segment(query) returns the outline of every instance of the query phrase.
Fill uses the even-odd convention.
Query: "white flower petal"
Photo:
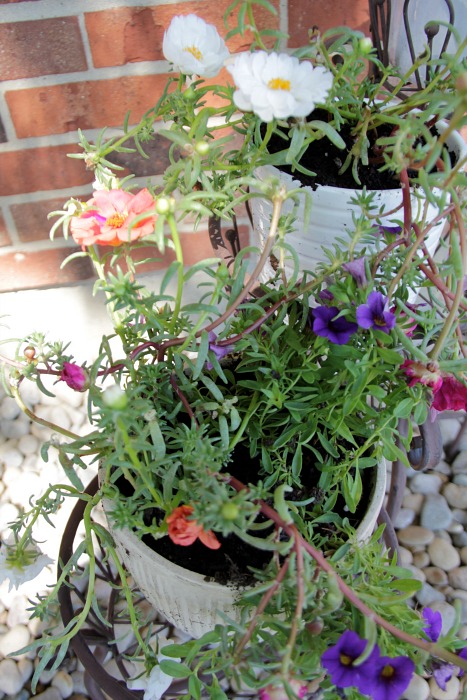
[[[34,548],[34,553],[38,555],[31,564],[27,565],[22,568],[12,567],[7,564],[7,548],[4,544],[0,550],[0,583],[7,579],[9,580],[9,592],[14,586],[17,590],[20,585],[37,577],[46,566],[53,563],[52,559],[41,552],[40,548]]]
[[[314,67],[307,61],[300,63],[298,59],[287,54],[267,53],[263,50],[253,53],[241,53],[228,67],[237,88],[234,97],[235,104],[241,109],[254,112],[264,121],[268,122],[274,118],[303,117],[311,113],[317,104],[324,102],[332,86],[333,75],[322,66]]]
[[[195,74],[205,77],[213,77],[219,72],[229,55],[229,51],[214,25],[208,24],[200,18],[193,14],[182,16],[175,16],[164,34],[162,49],[165,57],[169,62],[173,63],[175,68],[187,75]]]

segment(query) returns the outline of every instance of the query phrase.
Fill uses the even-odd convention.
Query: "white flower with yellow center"
[[[270,122],[273,118],[284,119],[291,117],[304,117],[311,113],[316,105],[324,102],[332,86],[333,74],[322,66],[313,67],[309,61],[300,62],[296,57],[272,52],[259,51],[252,53],[244,53],[237,55],[233,63],[227,67],[231,74],[237,88],[233,97],[236,106],[243,111],[253,111],[265,122]]]
[[[164,35],[162,48],[165,58],[170,62],[182,73],[188,75],[195,74],[204,77],[213,77],[220,71],[229,53],[224,41],[219,34],[215,26],[206,22],[194,14],[183,16],[175,16]]]

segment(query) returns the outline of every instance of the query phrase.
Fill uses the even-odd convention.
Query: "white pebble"
[[[425,495],[439,493],[442,483],[441,475],[434,473],[418,473],[411,479],[410,488],[413,493],[419,493]]]
[[[462,566],[455,568],[448,573],[449,581],[454,588],[458,588],[463,590],[467,590],[467,566]]]
[[[445,571],[439,567],[435,566],[423,568],[423,571],[429,584],[441,586],[447,585],[448,581],[448,577]]]
[[[397,529],[402,529],[409,526],[414,522],[416,513],[411,509],[403,507],[399,511],[394,522],[394,527]]]
[[[9,397],[4,397],[0,404],[0,418],[7,420],[13,420],[18,417],[21,412],[21,409],[14,399]]]
[[[52,681],[52,687],[56,688],[59,692],[62,699],[68,698],[73,692],[73,680],[71,676],[65,671],[59,670],[56,674]]]
[[[25,419],[20,420],[19,418],[12,421],[8,421],[6,420],[0,421],[0,432],[5,438],[12,439],[18,439],[28,434],[30,429],[29,421],[25,416]]]
[[[30,640],[30,634],[28,628],[23,625],[16,625],[10,629],[10,630],[0,637],[0,657],[5,657],[21,649],[29,644]]]
[[[30,604],[26,596],[18,594],[12,601],[9,607],[7,618],[7,625],[12,629],[18,626],[26,626],[28,625],[31,613],[27,608],[30,608]]]
[[[446,499],[441,494],[438,493],[434,494],[427,494],[421,511],[420,522],[421,526],[437,530],[448,528],[451,524],[453,520],[453,516]]]
[[[425,606],[429,606],[436,601],[444,601],[444,596],[441,592],[434,588],[428,583],[423,583],[422,588],[416,592],[415,596],[420,605]]]
[[[47,486],[47,483],[36,474],[29,473],[27,480],[23,476],[16,479],[10,483],[6,492],[6,496],[14,503],[25,508],[29,507],[29,500],[31,496],[37,497],[41,495]]]
[[[60,693],[58,689],[53,687],[50,687],[41,693],[34,696],[36,700],[62,700]]]
[[[33,673],[34,668],[34,664],[30,659],[26,658],[20,658],[17,663],[18,670],[21,675],[24,685],[29,680]]]
[[[0,503],[0,532],[4,532],[8,527],[8,525],[16,520],[19,514],[19,509],[13,504],[8,502]]]
[[[467,546],[464,546],[460,551],[460,555],[462,563],[467,564]]]
[[[28,434],[21,437],[18,442],[18,448],[24,456],[32,455],[36,455],[40,449],[40,445],[38,440],[34,435]]]
[[[446,690],[443,690],[439,687],[434,678],[431,678],[429,682],[430,689],[433,700],[458,700],[459,696],[460,684],[459,680],[456,676],[452,676],[450,680],[446,684]]]
[[[428,700],[430,693],[430,689],[428,683],[425,679],[418,675],[414,674],[408,687],[402,696],[403,700]]]
[[[467,508],[467,486],[459,485],[451,482],[446,484],[443,490],[443,494],[450,506],[456,508],[463,509]]]
[[[404,567],[413,563],[414,558],[412,552],[408,549],[404,547],[400,546],[402,547],[399,547],[399,551],[400,565]]]
[[[429,565],[430,559],[428,553],[424,550],[418,551],[413,554],[413,565],[420,569],[423,569]]]
[[[431,530],[415,525],[411,525],[398,531],[398,539],[404,546],[413,548],[414,547],[426,546],[432,542],[434,538],[434,534]]]
[[[3,463],[5,469],[8,468],[17,468],[21,466],[23,460],[23,456],[16,446],[16,441],[12,440],[7,440],[4,444],[0,446],[0,463]]]
[[[23,679],[15,661],[12,659],[4,659],[0,661],[0,692],[4,693],[8,695],[13,695],[21,690],[23,686]]]
[[[451,543],[440,537],[436,537],[428,547],[428,553],[433,565],[439,567],[445,571],[449,571],[459,566],[460,562],[460,557],[458,551]]]

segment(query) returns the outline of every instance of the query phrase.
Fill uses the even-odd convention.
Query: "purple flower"
[[[389,657],[381,657],[377,660],[376,665],[373,687],[369,693],[373,700],[398,700],[410,683],[415,667],[414,662],[407,657],[403,656],[393,658]]]
[[[76,391],[82,392],[86,391],[89,385],[89,378],[87,373],[83,368],[76,364],[67,362],[64,362],[62,371],[60,375],[60,379],[65,382],[68,386]]]
[[[458,656],[464,660],[467,660],[467,647],[465,647],[459,652]],[[461,677],[464,675],[464,671],[462,668],[457,676]]]
[[[357,321],[359,326],[366,329],[372,328],[381,330],[387,333],[394,327],[396,321],[396,317],[388,308],[387,298],[377,291],[373,291],[368,296],[367,303],[358,306],[356,314]]]
[[[321,660],[323,666],[331,676],[331,680],[337,688],[346,688],[350,686],[356,686],[363,693],[370,693],[375,681],[375,673],[376,663],[379,658],[379,648],[375,646],[366,660],[357,666],[353,663],[364,652],[368,640],[361,639],[356,632],[348,630],[343,633],[335,646],[331,647],[322,655]]]
[[[338,307],[331,307],[321,306],[312,310],[312,314],[314,318],[313,323],[313,331],[319,336],[328,338],[333,343],[340,345],[346,344],[349,340],[351,335],[358,330],[357,324],[349,321],[344,317],[336,318],[340,314]]]
[[[446,690],[446,685],[449,681],[453,675],[456,670],[456,666],[446,663],[437,663],[433,662],[433,676],[438,686],[444,691]]]
[[[402,227],[397,225],[393,226],[385,225],[381,225],[378,227],[380,235],[388,234],[392,234],[396,235],[402,231]]]
[[[366,258],[362,257],[343,264],[343,269],[350,273],[356,282],[358,287],[362,287],[367,285],[368,281],[366,276],[365,263],[365,259]]]
[[[211,330],[208,335],[209,341],[209,350],[213,352],[217,359],[220,360],[234,350],[234,345],[220,345],[216,344],[217,335]],[[210,361],[206,361],[206,369],[213,369],[213,365]]]
[[[423,617],[428,626],[422,629],[428,637],[432,642],[437,642],[441,633],[442,625],[442,617],[440,611],[433,611],[431,608],[427,607],[423,611]]]

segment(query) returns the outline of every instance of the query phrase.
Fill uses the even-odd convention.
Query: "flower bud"
[[[34,359],[36,352],[35,348],[30,345],[25,348],[24,352],[24,356],[30,361]]]
[[[237,504],[233,502],[228,502],[223,504],[221,512],[222,516],[225,520],[234,521],[238,516],[239,512],[239,508]]]
[[[66,383],[71,388],[76,391],[83,392],[87,390],[89,386],[89,377],[86,371],[80,366],[74,363],[64,362],[62,371],[59,378]]]
[[[210,149],[210,146],[208,142],[204,141],[198,141],[195,145],[195,149],[197,153],[201,156],[206,156]]]
[[[170,200],[166,197],[161,197],[157,199],[155,207],[157,213],[161,215],[163,215],[169,213],[170,209],[171,209]]]
[[[112,386],[105,389],[102,396],[104,404],[108,407],[118,411],[118,410],[122,410],[127,406],[128,400],[125,391],[119,386],[116,384]]]
[[[272,683],[260,690],[259,696],[259,700],[289,700],[289,696],[281,679],[276,683]],[[306,696],[307,690],[307,686],[297,679],[289,679],[288,684],[300,699]]]
[[[359,44],[360,50],[363,55],[370,53],[373,48],[373,44],[371,38],[369,37],[365,37],[359,40]]]

